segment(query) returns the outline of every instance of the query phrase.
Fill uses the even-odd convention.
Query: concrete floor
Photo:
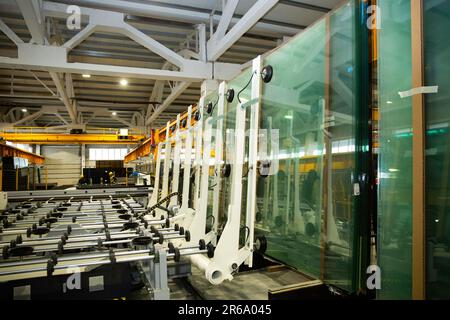
[[[208,300],[268,300],[268,290],[275,289],[288,285],[296,284],[310,280],[293,270],[283,266],[277,266],[264,269],[242,272],[236,275],[232,281],[227,281],[217,286],[211,285],[205,278],[199,269],[192,267],[192,275],[186,279],[174,279],[169,282],[172,300],[199,300],[203,299]],[[127,299],[136,300],[148,300],[152,297],[144,287],[130,295]]]

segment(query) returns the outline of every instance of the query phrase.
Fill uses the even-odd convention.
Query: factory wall
[[[42,145],[41,149],[41,153],[45,158],[45,165],[48,169],[48,183],[56,183],[60,186],[65,185],[74,185],[78,182],[81,172],[81,146]]]

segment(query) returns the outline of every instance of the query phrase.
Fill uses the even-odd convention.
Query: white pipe
[[[215,264],[212,260],[202,255],[194,255],[190,257],[191,259],[191,263],[202,271],[204,272],[206,278],[211,284],[216,285],[220,285],[225,279],[230,280],[233,278],[229,272],[225,272],[219,268],[219,266]]]

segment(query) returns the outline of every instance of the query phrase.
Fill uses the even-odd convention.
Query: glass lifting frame
[[[189,200],[191,185],[190,180],[192,163],[192,134],[195,129],[196,131],[196,126],[191,126],[192,112],[192,106],[189,106],[188,111],[186,122],[186,127],[184,132],[185,148],[184,168],[183,177],[182,201],[181,206],[178,213],[174,218],[174,220],[178,220],[183,217],[183,226],[188,228],[188,224],[184,224],[187,222],[187,217],[190,222],[195,211],[193,208],[189,208]]]
[[[195,173],[195,184],[193,196],[193,203],[194,209],[198,210],[199,195],[201,178],[202,158],[203,136],[204,115],[203,113],[205,97],[200,97],[199,104],[197,110],[199,114],[200,118],[195,127],[195,159],[193,168]]]
[[[210,259],[203,256],[191,257],[191,261],[205,273],[207,279],[214,284],[219,284],[225,280],[231,280],[241,264],[245,263],[251,267],[253,254],[254,223],[256,208],[256,192],[258,139],[259,111],[261,80],[259,76],[261,67],[261,56],[253,60],[251,101],[244,103],[239,103],[236,108],[235,132],[231,146],[227,141],[227,154],[231,167],[231,199],[228,207],[227,220],[216,247],[214,257]],[[245,225],[248,232],[247,239],[243,247],[239,249],[239,240],[241,225],[241,217],[245,213]],[[243,185],[242,181],[244,164],[248,162],[246,205],[243,209]],[[250,122],[248,156],[246,160],[246,142],[245,138],[246,119]],[[209,132],[213,118],[207,122],[205,130]],[[225,85],[221,84],[221,92],[224,99]],[[250,108],[249,119],[246,118],[247,108]],[[224,119],[219,114],[216,119]]]
[[[167,198],[169,187],[169,171],[170,167],[171,144],[169,137],[170,127],[170,123],[168,120],[166,128],[166,140],[158,145],[158,150],[157,163],[155,177],[155,187],[151,198],[148,204],[148,208],[152,207],[162,199]],[[164,146],[164,151],[163,174],[162,187],[159,191],[160,169],[160,164],[162,156],[162,150],[161,146]],[[155,211],[155,216],[159,217],[162,215],[166,216],[166,212],[162,209],[156,208]]]

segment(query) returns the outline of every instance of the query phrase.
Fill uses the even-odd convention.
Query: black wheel
[[[255,245],[255,249],[258,253],[263,254],[266,252],[267,248],[267,241],[264,235],[256,237]]]
[[[181,257],[180,253],[179,248],[174,248],[174,260],[175,262],[179,262]]]
[[[204,239],[200,239],[199,242],[199,249],[202,250],[206,249],[206,244]]]
[[[9,246],[7,245],[3,247],[2,252],[3,259],[8,259],[9,257]]]
[[[229,103],[233,102],[235,94],[234,89],[229,89],[226,94],[226,99],[228,103]]]
[[[207,108],[206,110],[207,114],[211,115],[210,114],[212,113],[213,109],[213,103],[211,101],[207,104]]]
[[[230,178],[231,172],[231,164],[224,164],[222,167],[221,171],[222,177],[228,178],[229,176]]]
[[[273,74],[273,68],[270,64],[262,69],[261,74],[262,80],[266,83],[270,82],[272,78]]]
[[[215,247],[214,246],[212,243],[208,243],[207,247],[206,245],[207,251],[207,255],[209,258],[213,258],[214,256]]]
[[[163,234],[159,233],[158,232],[159,242],[158,240],[159,244],[163,244],[164,240]]]

